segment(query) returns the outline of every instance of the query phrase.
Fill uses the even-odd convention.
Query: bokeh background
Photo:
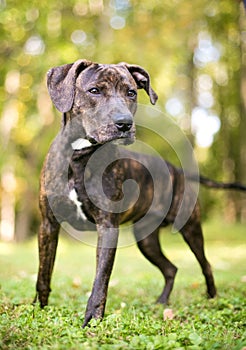
[[[232,0],[155,0],[151,1],[129,0],[55,0],[29,1],[0,0],[0,168],[0,239],[21,241],[36,234],[39,220],[38,205],[39,176],[42,163],[51,141],[59,130],[61,118],[52,106],[46,87],[46,73],[51,67],[75,61],[80,58],[106,63],[117,63],[123,61],[143,66],[151,75],[153,87],[159,96],[158,108],[177,123],[187,136],[193,146],[202,173],[217,180],[246,182],[246,17],[243,2]],[[201,201],[205,220],[209,217],[217,216],[225,222],[246,222],[246,199],[243,193],[201,190]],[[140,129],[137,137],[151,143],[167,160],[174,161],[169,147]],[[140,93],[140,103],[150,103],[145,95]]]

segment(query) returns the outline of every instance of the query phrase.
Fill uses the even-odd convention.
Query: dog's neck
[[[71,146],[73,150],[72,160],[75,161],[89,155],[89,156],[99,148],[103,145],[99,144],[92,145],[87,139],[80,138],[71,143]]]
[[[80,117],[76,115],[75,117],[72,112],[73,111],[70,111],[63,114],[63,119],[61,133],[60,133],[63,140],[68,147],[75,151],[81,151],[81,153],[84,149],[86,152],[87,154],[90,147],[93,151],[96,145],[89,141],[87,137]]]

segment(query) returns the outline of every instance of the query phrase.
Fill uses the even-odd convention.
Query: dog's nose
[[[120,115],[115,115],[113,118],[113,120],[116,126],[119,131],[125,132],[130,130],[133,124],[133,121],[132,116],[128,115],[124,115],[118,114]]]

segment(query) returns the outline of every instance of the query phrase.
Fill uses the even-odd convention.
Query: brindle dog
[[[201,267],[206,280],[208,296],[212,298],[217,294],[210,265],[205,256],[203,237],[200,221],[200,212],[198,203],[192,199],[192,190],[185,192],[185,178],[183,172],[167,162],[154,157],[130,152],[111,143],[118,139],[124,144],[131,144],[135,138],[135,128],[133,119],[137,106],[137,89],[145,89],[153,105],[157,102],[157,96],[151,87],[149,74],[141,67],[124,63],[107,65],[90,62],[86,60],[79,60],[74,63],[53,68],[48,73],[48,89],[52,100],[56,108],[63,113],[63,124],[60,132],[52,144],[43,167],[41,178],[40,203],[42,218],[39,234],[39,270],[36,290],[42,308],[47,305],[50,292],[50,283],[56,252],[60,224],[65,221],[78,229],[98,229],[97,261],[96,274],[91,295],[88,302],[83,327],[93,318],[102,318],[104,314],[109,281],[113,265],[118,239],[118,228],[120,224],[129,221],[133,221],[134,233],[138,246],[146,258],[160,269],[165,281],[164,289],[158,299],[159,303],[166,303],[172,290],[177,269],[164,255],[161,249],[159,239],[159,228],[175,222],[182,201],[183,214],[188,218],[179,230],[195,255]],[[229,187],[245,190],[245,187],[235,184],[221,184],[201,177],[197,180],[210,187]],[[124,186],[130,178],[138,184],[138,197],[131,185]],[[100,170],[101,165],[108,165]],[[98,185],[102,182],[102,188]]]

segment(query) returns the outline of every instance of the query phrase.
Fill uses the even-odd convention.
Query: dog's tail
[[[201,175],[197,177],[189,176],[189,179],[192,181],[198,181],[203,185],[209,188],[220,189],[228,189],[242,191],[246,191],[246,186],[238,182],[229,182],[227,183],[215,181]]]

